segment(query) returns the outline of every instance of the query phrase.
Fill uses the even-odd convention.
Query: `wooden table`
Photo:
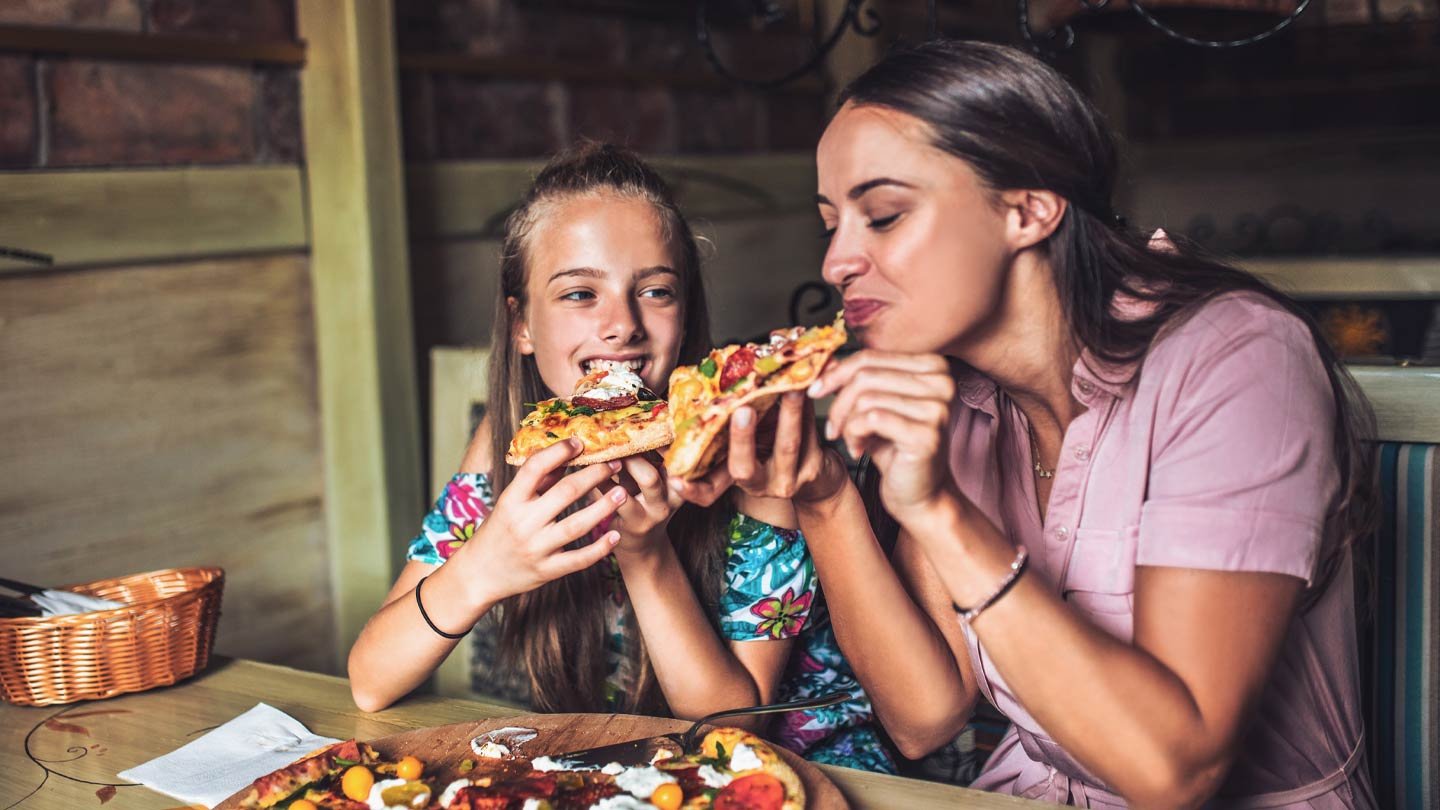
[[[302,721],[313,732],[330,737],[372,739],[404,730],[516,714],[513,708],[482,702],[423,696],[412,696],[386,711],[370,714],[355,708],[345,679],[249,661],[216,659],[206,673],[175,686],[105,700],[50,707],[19,707],[0,702],[0,810],[43,810],[93,807],[108,810],[180,810],[178,801],[119,779],[114,774],[173,750],[263,701]],[[944,785],[829,766],[821,766],[856,808],[942,807],[984,809],[1039,807],[1031,802]]]

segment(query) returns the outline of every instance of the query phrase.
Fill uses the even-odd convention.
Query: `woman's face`
[[[831,237],[823,266],[823,277],[843,293],[847,322],[866,347],[891,351],[960,353],[965,343],[980,336],[998,313],[1011,251],[1005,242],[1005,216],[969,165],[931,145],[930,128],[917,118],[887,108],[846,104],[828,126],[817,149],[819,212]]]
[[[630,361],[650,389],[663,393],[680,351],[684,329],[682,296],[673,252],[663,236],[660,219],[651,203],[600,193],[561,201],[545,212],[528,238],[527,302],[516,323],[516,340],[521,353],[533,354],[545,385],[557,396],[569,396],[590,362],[598,359]]]

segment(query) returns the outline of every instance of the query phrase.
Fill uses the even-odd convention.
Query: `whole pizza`
[[[705,810],[801,810],[807,805],[801,776],[767,743],[749,732],[733,728],[721,728],[708,732],[695,752],[628,766],[612,763],[602,768],[581,769],[563,759],[546,757],[510,759],[499,771],[473,776],[477,759],[462,760],[459,779],[437,780],[426,776],[424,763],[412,756],[385,760],[371,746],[351,740],[338,743],[255,781],[239,800],[241,808],[284,808],[288,810],[514,810]],[[508,758],[510,752],[504,746],[471,744],[478,758]]]

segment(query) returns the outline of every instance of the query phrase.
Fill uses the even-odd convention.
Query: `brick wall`
[[[242,65],[207,65],[42,56],[0,53],[0,169],[201,164],[292,163],[302,160],[298,73],[295,69]],[[295,37],[294,0],[7,0],[0,4],[0,24],[151,34],[193,35],[262,42],[292,41]]]
[[[812,149],[826,118],[822,91],[815,83],[803,91],[758,92],[716,81],[716,87],[694,88],[672,80],[677,76],[713,76],[696,39],[691,3],[653,3],[653,13],[644,13],[646,3],[514,0],[437,0],[396,4],[398,42],[403,64],[406,54],[449,54],[596,69],[597,73],[624,71],[630,74],[628,81],[575,81],[522,78],[500,79],[460,72],[402,70],[401,99],[406,155],[410,160],[540,157],[583,136],[620,142],[649,154],[746,153]],[[721,21],[714,33],[717,52],[738,74],[762,78],[783,74],[807,58],[811,33],[794,26],[756,33]]]

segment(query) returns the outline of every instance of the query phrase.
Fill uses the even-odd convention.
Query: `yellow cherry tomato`
[[[413,756],[404,756],[397,764],[396,773],[399,778],[410,780],[419,779],[423,773],[424,767],[424,762]]]
[[[298,799],[288,804],[289,810],[318,810],[317,805],[313,802],[306,799]]]
[[[342,777],[342,791],[346,797],[355,801],[363,802],[368,801],[370,793],[375,781],[373,773],[364,765],[355,765],[346,770]]]
[[[649,802],[661,810],[679,810],[683,801],[683,791],[678,783],[666,783],[657,787],[651,796]]]

